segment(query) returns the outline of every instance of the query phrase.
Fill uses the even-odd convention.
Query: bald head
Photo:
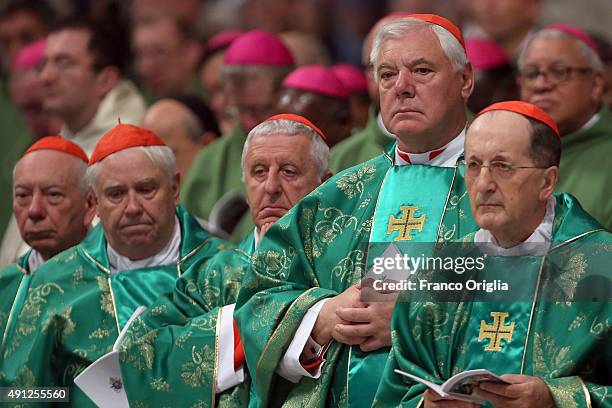
[[[159,136],[172,150],[176,156],[177,168],[182,175],[186,174],[193,160],[201,148],[215,139],[218,135],[210,129],[205,128],[205,126],[195,113],[184,104],[174,99],[162,99],[151,106],[147,111],[143,120],[143,127],[149,129]]]
[[[25,242],[42,255],[43,259],[48,259],[56,254],[81,242],[86,235],[94,214],[93,202],[84,181],[86,166],[84,161],[69,154],[53,150],[39,150],[27,154],[16,163],[13,175],[13,209],[21,235]]]

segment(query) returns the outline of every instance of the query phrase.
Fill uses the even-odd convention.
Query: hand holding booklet
[[[483,369],[468,370],[455,375],[440,385],[423,379],[417,376],[395,369],[394,371],[428,387],[444,398],[453,399],[480,404],[486,401],[481,398],[472,394],[473,388],[480,383],[485,381],[509,384],[509,383],[490,371]]]

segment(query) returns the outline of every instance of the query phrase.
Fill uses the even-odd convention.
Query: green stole
[[[399,242],[406,241],[428,243],[434,243],[438,241],[442,231],[442,221],[452,196],[461,196],[465,189],[463,180],[458,172],[458,166],[447,167],[410,164],[400,166],[394,165],[388,170],[380,190],[375,211],[373,225],[370,237],[370,243]],[[381,377],[372,374],[383,372],[388,356],[390,348],[386,347],[372,352],[363,352],[357,347],[351,346],[349,355],[348,390],[348,400],[351,407],[371,407]],[[418,183],[419,179],[427,182]]]
[[[3,308],[12,302],[3,332],[0,330],[2,334],[0,346],[0,360],[1,360],[7,340],[11,337],[16,323],[17,317],[21,311],[25,300],[32,276],[29,270],[28,262],[31,251],[30,249],[26,254],[19,258],[12,266],[18,274],[14,274],[6,269],[7,273],[11,273],[6,277],[11,277],[12,281],[9,288],[1,288],[5,293],[1,294],[6,298],[2,299]],[[11,293],[14,288],[16,280],[20,280],[15,293]],[[3,321],[0,325],[4,323]]]

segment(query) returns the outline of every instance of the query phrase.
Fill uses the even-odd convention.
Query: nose
[[[542,72],[530,85],[533,90],[537,92],[542,92],[549,91],[554,87],[554,83],[550,81],[550,80],[547,73],[543,72]]]
[[[496,188],[496,184],[492,176],[491,171],[489,167],[481,167],[480,172],[476,177],[475,181],[476,190],[481,193],[495,191]]]
[[[38,221],[44,219],[46,216],[46,212],[44,202],[44,198],[42,194],[35,192],[32,197],[30,204],[28,208],[28,216],[31,220]]]
[[[39,74],[39,77],[43,84],[47,84],[53,80],[54,77],[55,79],[56,74],[56,70],[53,68],[49,62],[45,62],[42,67]]]
[[[127,195],[127,201],[126,206],[124,211],[127,216],[132,217],[140,215],[142,212],[142,207],[139,196],[136,192],[130,191]]]
[[[265,190],[267,194],[271,196],[275,196],[279,194],[281,190],[281,182],[279,173],[275,171],[270,171],[266,179],[265,184]]]
[[[413,98],[415,95],[415,86],[414,81],[410,73],[405,70],[401,70],[395,83],[395,87],[396,95],[400,98]]]

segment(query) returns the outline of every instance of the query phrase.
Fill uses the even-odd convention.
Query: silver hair
[[[73,156],[69,158],[71,159],[78,160],[77,168],[78,176],[78,187],[81,194],[85,196],[89,190],[89,186],[87,182],[86,176],[86,172],[88,168],[86,163],[82,160]],[[18,161],[13,168],[12,172],[13,188],[14,188],[16,169],[19,163]]]
[[[430,27],[437,37],[442,49],[449,60],[455,72],[462,72],[468,62],[467,56],[465,50],[458,40],[446,29],[438,25],[426,22],[416,18],[402,18],[404,19],[395,20],[383,25],[376,35],[370,55],[370,60],[375,71],[375,79],[378,83],[378,56],[381,50],[382,44],[389,39],[396,39],[404,36],[407,32],[424,27]]]
[[[279,119],[275,120],[270,120],[262,122],[250,131],[244,145],[241,160],[243,179],[244,180],[244,168],[246,156],[249,149],[250,143],[253,139],[260,137],[264,137],[268,135],[275,135],[279,134],[288,136],[305,135],[311,139],[312,143],[311,155],[316,164],[319,178],[322,178],[329,169],[329,147],[317,132],[309,127],[301,123],[286,119]]]
[[[603,63],[597,52],[580,39],[570,34],[556,29],[546,28],[536,32],[530,36],[522,48],[518,60],[518,66],[521,70],[524,66],[524,59],[528,48],[534,40],[544,38],[571,39],[575,40],[579,47],[579,49],[586,65],[590,68],[596,71],[603,71]]]
[[[112,154],[115,155],[121,155],[126,152],[139,151],[143,153],[155,164],[162,168],[168,179],[171,185],[173,183],[176,172],[176,161],[173,151],[167,146],[138,146],[123,150]],[[92,188],[95,194],[98,195],[98,191],[96,188],[97,174],[99,171],[99,166],[104,160],[93,164],[88,167],[85,177],[88,186]]]

